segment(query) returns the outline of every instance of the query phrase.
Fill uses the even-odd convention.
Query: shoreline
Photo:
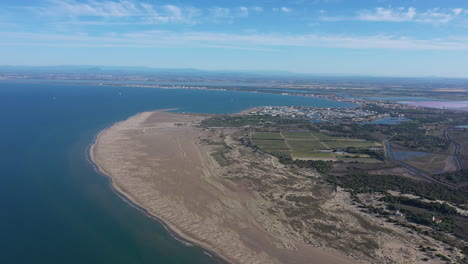
[[[89,158],[96,171],[107,178],[112,189],[121,199],[164,226],[173,238],[186,245],[195,245],[201,248],[203,252],[221,263],[241,264],[246,263],[258,264],[291,263],[317,263],[344,264],[356,263],[356,258],[335,249],[313,242],[306,243],[299,237],[292,237],[290,226],[276,218],[270,219],[264,206],[272,206],[252,186],[248,188],[243,181],[233,181],[226,178],[230,174],[227,167],[221,167],[213,157],[213,146],[202,141],[215,135],[213,131],[205,130],[193,126],[207,116],[190,113],[169,113],[165,110],[139,113],[105,128],[96,135],[93,143],[88,150]],[[273,178],[279,179],[289,175],[286,168],[278,170],[272,168],[275,174]],[[268,166],[273,162],[258,156],[263,161],[257,160]],[[241,154],[240,166],[248,168]],[[269,173],[260,172],[264,175],[273,176]],[[252,111],[248,109],[237,114]],[[310,182],[301,176],[302,181]]]
[[[284,88],[283,86],[279,86],[267,84],[257,85],[248,85],[242,86],[243,88],[254,87],[254,89],[250,90],[236,89],[216,88],[212,84],[204,85],[193,84],[193,86],[189,88],[177,87],[173,87],[168,84],[159,85],[139,84],[130,84],[108,83],[82,83],[78,82],[74,83],[66,82],[46,82],[28,81],[22,82],[23,79],[2,79],[5,80],[19,80],[19,83],[48,84],[73,85],[103,86],[112,87],[131,87],[155,89],[170,90],[190,90],[209,91],[232,92],[261,93],[266,94],[283,95],[284,91],[279,90]],[[290,92],[286,96],[291,96],[308,97],[343,103],[355,104],[355,106],[346,106],[343,108],[353,108],[358,107],[361,103],[362,99],[357,97],[353,98],[354,100],[350,100],[347,98],[335,95],[333,98],[329,97],[323,94],[316,94],[316,95],[308,93]],[[265,91],[256,88],[266,88],[279,89],[276,91]],[[236,87],[228,85],[224,87]]]
[[[169,235],[180,243],[188,247],[196,246],[202,249],[203,253],[214,259],[216,261],[222,263],[232,263],[230,261],[220,254],[211,249],[205,244],[184,234],[183,232],[161,218],[151,213],[145,208],[140,205],[116,184],[112,176],[105,172],[105,170],[95,161],[94,149],[100,137],[107,130],[118,124],[141,114],[142,113],[138,113],[132,116],[131,116],[124,120],[116,122],[107,126],[98,132],[94,137],[92,143],[89,144],[86,149],[86,153],[87,159],[93,167],[93,168],[97,173],[106,178],[111,189],[117,196],[119,198],[132,207],[138,210],[151,219],[155,221],[163,227],[167,231]],[[152,112],[169,112],[177,109],[160,109],[162,110],[149,111]]]

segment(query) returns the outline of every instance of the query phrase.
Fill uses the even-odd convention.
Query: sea
[[[98,86],[81,84],[21,83],[2,81],[0,85],[0,206],[0,263],[33,263],[37,264],[64,263],[126,263],[160,263],[164,264],[179,263],[223,263],[207,250],[180,240],[174,236],[158,221],[149,217],[141,210],[119,197],[111,188],[108,179],[96,171],[88,156],[88,150],[98,132],[114,123],[144,111],[173,108],[180,112],[212,113],[225,114],[238,112],[252,107],[268,105],[284,105],[330,107],[350,107],[354,104],[307,97],[289,96],[273,94],[223,91],[163,89],[114,86]]]

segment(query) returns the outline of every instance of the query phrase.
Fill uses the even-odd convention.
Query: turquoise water
[[[312,98],[253,93],[186,90],[170,90],[79,85],[0,83],[0,163],[1,167],[0,202],[2,208],[0,218],[0,263],[169,263],[220,263],[217,259],[210,257],[199,247],[185,245],[173,238],[161,224],[150,218],[121,199],[112,191],[106,178],[96,172],[87,159],[87,148],[99,131],[112,124],[142,111],[166,108],[178,108],[182,112],[231,113],[262,105],[304,105],[324,107],[343,107],[351,104]]]

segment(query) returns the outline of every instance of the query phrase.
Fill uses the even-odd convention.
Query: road
[[[452,140],[449,135],[449,131],[448,128],[445,128],[444,133],[444,135],[447,140],[455,145],[455,148],[453,156],[454,156],[457,167],[457,171],[459,171],[463,169],[463,167],[459,157],[460,152],[461,148],[461,145],[458,143]]]
[[[433,182],[439,183],[447,186],[461,190],[464,190],[453,184],[446,183],[433,178],[427,173],[424,172],[402,161],[396,159],[393,155],[392,149],[389,141],[387,140],[383,142],[385,147],[387,157],[391,160],[399,164],[409,170]]]

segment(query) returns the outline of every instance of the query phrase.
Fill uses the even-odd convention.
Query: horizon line
[[[126,66],[120,65],[96,65],[74,64],[63,64],[61,65],[0,65],[0,68],[5,67],[34,67],[38,68],[59,67],[85,67],[98,68],[102,67],[119,68],[145,68],[153,70],[189,70],[209,72],[225,72],[227,73],[231,72],[240,73],[265,73],[262,75],[268,75],[268,73],[283,73],[293,75],[335,77],[362,77],[385,78],[415,78],[438,79],[468,79],[468,76],[448,76],[430,75],[426,76],[422,75],[387,75],[377,74],[355,73],[321,73],[301,72],[286,70],[260,69],[208,69],[188,67],[174,68],[157,67],[153,66],[131,65]]]

